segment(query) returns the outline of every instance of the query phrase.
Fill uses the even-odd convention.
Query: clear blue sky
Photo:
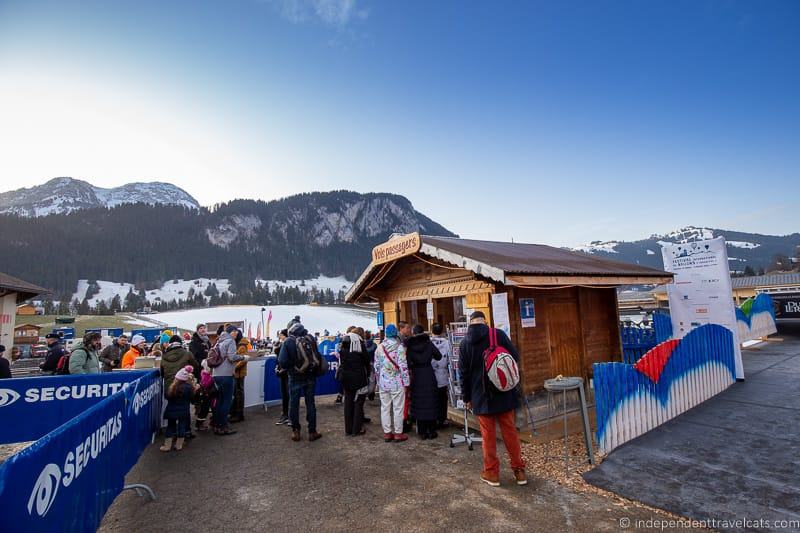
[[[54,2],[0,0],[0,167],[3,190],[36,184],[64,174],[109,187],[134,180],[174,182],[208,205],[237,197],[269,199],[311,190],[387,191],[406,195],[418,209],[465,237],[575,245],[597,239],[636,239],[689,224],[780,234],[800,230],[800,2],[671,1],[460,1],[393,2],[357,0]]]

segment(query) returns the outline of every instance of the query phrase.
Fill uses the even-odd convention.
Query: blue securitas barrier
[[[52,376],[7,379],[0,381],[0,444],[37,440],[95,404],[119,391],[128,384],[153,371],[123,371],[95,374]]]
[[[150,371],[126,388],[95,404],[0,465],[0,531],[96,531],[106,511],[123,488],[125,476],[159,429],[162,397],[161,380],[157,371]]]
[[[277,356],[271,356],[267,358],[264,367],[264,403],[271,402],[281,399],[280,380],[275,373],[277,362]],[[316,382],[315,395],[319,396],[333,394],[337,394],[339,390],[339,384],[335,377],[336,369],[338,366],[338,359],[331,353],[322,354],[329,363],[329,370],[325,376],[318,377]]]

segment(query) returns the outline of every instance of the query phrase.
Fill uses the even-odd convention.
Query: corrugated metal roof
[[[18,292],[17,303],[41,294],[50,293],[49,290],[10,275],[0,272],[0,289],[5,289],[10,292]]]
[[[800,285],[800,272],[771,274],[757,276],[737,277],[731,279],[733,288],[737,289],[778,286],[791,285]]]
[[[656,269],[612,260],[579,252],[538,244],[512,243],[442,237],[422,236],[422,243],[430,245],[502,270],[507,274],[566,275],[658,276],[671,276],[672,274]]]

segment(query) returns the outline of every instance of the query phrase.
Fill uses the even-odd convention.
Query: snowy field
[[[343,332],[351,325],[358,326],[375,331],[377,327],[375,312],[344,307],[301,305],[282,305],[267,307],[264,315],[265,321],[271,309],[273,316],[270,334],[274,338],[277,331],[284,328],[294,316],[299,315],[303,324],[311,333],[329,330],[332,334],[339,331]],[[206,308],[153,314],[149,316],[168,325],[191,330],[199,323],[233,321],[244,321],[252,327],[252,335],[256,336],[256,329],[261,320],[261,306],[222,306]]]

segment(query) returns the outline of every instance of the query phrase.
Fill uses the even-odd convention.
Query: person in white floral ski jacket
[[[381,404],[381,417],[385,442],[403,441],[407,440],[407,436],[403,433],[403,424],[406,389],[410,384],[410,378],[406,359],[405,348],[399,340],[397,327],[393,324],[388,324],[385,330],[385,340],[376,348],[374,364]]]

